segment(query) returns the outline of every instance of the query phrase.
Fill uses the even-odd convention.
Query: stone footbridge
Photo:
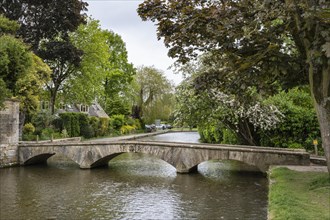
[[[38,143],[28,144],[20,144],[18,149],[19,163],[22,165],[27,165],[46,162],[48,158],[56,154],[62,154],[74,161],[83,169],[88,169],[103,166],[108,166],[108,162],[115,157],[123,153],[131,152],[148,154],[165,161],[175,167],[178,173],[188,173],[196,170],[199,163],[210,160],[237,160],[257,168],[262,172],[266,172],[270,165],[309,165],[310,161],[310,155],[302,150],[292,150],[275,148],[228,145],[218,145],[196,144],[160,142],[126,141],[118,141],[116,142],[111,141],[107,142],[80,142],[50,143],[42,144]]]

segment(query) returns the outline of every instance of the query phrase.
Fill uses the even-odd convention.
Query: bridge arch
[[[196,172],[198,168],[198,165],[204,162],[215,160],[224,161],[235,161],[246,164],[249,168],[250,167],[256,171],[266,172],[269,168],[267,164],[259,160],[260,156],[256,155],[252,152],[246,151],[248,152],[238,152],[227,150],[221,151],[206,149],[183,149],[181,152],[181,158],[179,158],[177,165],[176,163],[177,172],[182,173]]]
[[[108,166],[108,164],[111,160],[120,155],[124,153],[138,153],[156,158],[165,162],[175,168],[175,164],[170,160],[167,160],[167,157],[164,157],[164,154],[154,153],[147,152],[142,150],[142,151],[124,152],[110,153],[94,160],[90,166],[90,168],[102,167],[103,166]]]
[[[258,173],[263,172],[257,166],[253,165],[237,160],[224,159],[218,160],[219,159],[216,159],[212,160],[204,161],[197,165],[196,168],[196,170],[198,165],[198,171],[200,168],[200,166],[202,166],[206,163],[210,163],[210,162],[222,164],[221,167],[216,169],[224,170],[228,170],[236,172],[249,172]]]
[[[30,148],[20,148],[19,160],[21,165],[30,165],[43,163],[47,163],[47,160],[51,157],[55,155],[62,155],[71,160],[75,163],[79,165],[81,168],[81,163],[79,155],[74,151],[70,150],[69,150],[65,147],[32,147]]]
[[[49,158],[54,155],[56,154],[54,153],[42,153],[44,154],[40,154],[34,155],[29,158],[25,161],[24,161],[23,165],[39,164],[43,163],[47,163],[48,158]]]

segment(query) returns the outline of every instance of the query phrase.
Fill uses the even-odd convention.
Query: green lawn
[[[269,200],[269,219],[274,220],[314,220],[330,220],[330,179],[328,173],[310,172],[299,172],[290,170],[286,168],[272,168],[269,178],[270,179]]]

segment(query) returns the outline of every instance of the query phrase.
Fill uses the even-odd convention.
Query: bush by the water
[[[313,105],[311,96],[308,88],[303,87],[301,88],[294,88],[290,90],[281,92],[272,97],[268,98],[265,103],[276,106],[284,116],[281,122],[274,128],[267,130],[256,129],[259,140],[256,141],[264,146],[288,148],[304,148],[309,151],[313,151],[312,141],[316,138],[321,145],[321,142],[319,126],[316,114]],[[229,144],[239,144],[237,136],[232,130],[225,128],[221,121],[211,120],[207,122],[209,123],[199,124],[198,129],[202,142]],[[320,150],[322,152],[321,147]]]
[[[285,92],[285,90],[270,98],[266,101],[276,106],[282,113],[285,117],[277,127],[267,131],[260,131],[261,144],[265,146],[270,146],[288,148],[304,148],[309,151],[313,151],[313,146],[312,144],[314,139],[318,139],[319,144],[321,142],[321,138],[319,126],[316,113],[314,109],[312,99],[308,88],[295,88]]]
[[[141,125],[139,120],[136,120],[124,115],[114,115],[110,118],[91,117],[84,113],[60,113],[57,117],[53,116],[46,112],[41,112],[35,116],[32,121],[24,125],[23,130],[23,140],[37,140],[37,138],[40,140],[48,140],[52,138],[64,138],[81,136],[85,138],[89,138],[106,136],[113,135],[130,134],[135,132],[141,129]]]

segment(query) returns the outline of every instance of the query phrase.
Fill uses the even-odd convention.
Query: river
[[[174,167],[159,159],[141,154],[125,153],[112,160],[107,168],[102,168],[87,170],[82,170],[73,162],[61,156],[54,156],[48,160],[48,164],[44,165],[8,168],[0,170],[0,220],[15,219],[98,219],[218,219],[267,219],[267,202],[268,182],[265,176],[248,173],[235,172],[231,170],[232,164],[225,161],[209,161],[198,165],[198,173],[190,174],[177,174]],[[197,141],[193,138],[196,133],[192,134],[191,139],[187,138],[188,133],[174,133],[176,137],[168,136],[172,140],[184,142]],[[160,136],[162,142],[164,137]]]

